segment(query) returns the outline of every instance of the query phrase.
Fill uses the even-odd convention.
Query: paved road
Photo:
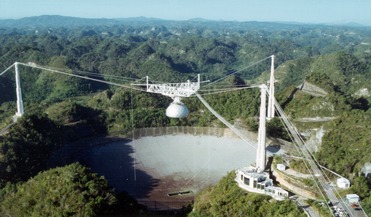
[[[320,217],[316,211],[310,206],[306,203],[304,198],[300,198],[300,197],[295,200],[298,206],[304,210],[306,214],[310,217]]]
[[[329,185],[329,183],[324,176],[322,172],[317,165],[312,159],[309,153],[306,149],[305,145],[301,147],[303,153],[306,159],[307,159],[311,169],[312,169],[313,173],[317,178],[321,186],[329,200],[329,201],[333,202],[331,203],[337,206],[335,207],[336,211],[338,208],[342,210],[342,214],[346,212],[349,216],[356,217],[365,217],[367,216],[364,211],[360,211],[356,213],[344,200],[337,197],[335,193],[338,190],[333,187]]]
[[[7,133],[8,129],[13,125],[16,123],[12,123],[8,125],[5,127],[6,128],[0,130],[0,136],[1,136]]]

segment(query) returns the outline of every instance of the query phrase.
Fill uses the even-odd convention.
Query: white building
[[[337,181],[337,185],[339,188],[346,189],[350,187],[350,181],[348,179],[344,178],[338,178]]]
[[[286,170],[286,166],[283,164],[277,164],[277,169],[281,171],[285,171]]]
[[[255,169],[254,167],[243,167],[245,168],[238,169],[236,172],[236,176],[235,180],[238,184],[239,187],[250,192],[252,192],[264,194],[272,196],[274,199],[279,200],[283,200],[288,197],[288,192],[281,188],[273,186],[273,180],[269,178],[269,174],[265,172],[258,173]]]
[[[356,194],[347,194],[346,197],[346,199],[350,204],[355,203],[359,203],[359,196]]]

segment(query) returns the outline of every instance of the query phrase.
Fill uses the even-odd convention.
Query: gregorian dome
[[[167,116],[171,118],[184,118],[188,116],[189,112],[188,108],[181,102],[177,102],[175,101],[171,103],[166,110],[166,116]]]

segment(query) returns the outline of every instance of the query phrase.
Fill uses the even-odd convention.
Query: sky
[[[371,0],[0,0],[0,19],[16,19],[24,17],[47,15],[58,15],[89,18],[118,18],[137,17],[141,16],[174,20],[185,20],[193,18],[201,18],[213,20],[240,21],[263,21],[286,22],[315,23],[340,24],[351,23],[357,23],[370,26],[371,22]]]

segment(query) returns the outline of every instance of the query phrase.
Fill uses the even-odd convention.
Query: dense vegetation
[[[116,200],[114,193],[108,186],[104,178],[92,173],[86,168],[77,163],[61,168],[57,168],[42,172],[26,182],[15,186],[8,184],[1,192],[2,200],[0,206],[0,214],[7,216],[95,216],[101,213],[109,207],[113,207]]]
[[[259,90],[251,89],[213,95],[206,95],[214,88],[231,87],[261,83],[268,79],[269,59],[256,63],[274,53],[276,57],[277,98],[293,121],[303,130],[323,126],[326,130],[321,148],[315,155],[321,164],[351,179],[355,186],[352,191],[360,194],[364,205],[370,206],[370,180],[365,179],[361,171],[365,163],[371,162],[370,153],[370,29],[366,27],[354,27],[265,23],[209,22],[191,21],[179,22],[152,20],[81,20],[72,18],[66,19],[59,17],[41,17],[21,20],[18,29],[9,27],[10,21],[0,23],[0,72],[16,62],[31,62],[60,69],[66,72],[128,85],[148,75],[151,80],[170,82],[192,80],[200,73],[203,80],[215,81],[237,70],[244,69],[238,73],[212,85],[202,87],[205,99],[223,116],[231,122],[238,121],[251,130],[257,130],[258,103]],[[48,171],[48,157],[59,148],[69,143],[94,136],[129,132],[134,128],[187,125],[192,126],[223,126],[203,106],[196,98],[183,99],[191,113],[186,119],[170,119],[165,116],[165,109],[172,100],[163,96],[146,93],[30,68],[20,67],[22,88],[26,113],[0,140],[0,185],[2,192],[1,211],[14,210],[17,204],[26,204],[23,215],[38,215],[28,207],[38,199],[24,196],[31,184],[37,189],[44,184],[39,176],[55,177],[72,170],[88,174],[87,170],[77,165]],[[211,188],[199,196],[194,206],[195,210],[190,216],[246,214],[252,212],[258,213],[262,216],[297,216],[299,211],[289,201],[281,203],[267,202],[267,198],[242,192],[234,186],[231,177],[222,180],[216,188]],[[9,124],[15,109],[14,101],[15,91],[13,74],[9,72],[0,77],[0,94],[0,112],[1,128]],[[329,93],[324,97],[312,96],[296,89],[304,80],[318,86]],[[279,120],[275,118],[268,125],[268,136],[289,139]],[[305,117],[337,117],[333,121],[307,124],[297,121]],[[89,213],[94,214],[102,212],[116,200],[109,199],[105,205],[91,206]],[[127,197],[117,197],[119,206],[128,206]],[[98,180],[106,190],[106,184],[94,175],[87,175],[85,179]],[[224,188],[229,193],[229,197],[222,197]],[[54,197],[52,192],[47,192],[49,198]]]
[[[12,182],[25,181],[35,175],[40,171],[45,170],[48,158],[52,151],[57,149],[59,147],[61,135],[59,131],[59,127],[51,121],[44,115],[40,116],[34,115],[30,115],[30,116],[22,118],[16,125],[11,128],[9,132],[1,142],[0,147],[0,153],[1,159],[0,163],[1,173],[0,183],[3,185],[7,182]]]
[[[104,127],[99,121],[95,120],[97,117],[89,113],[90,109],[85,109],[82,107],[76,106],[82,110],[79,114],[79,122],[72,125],[66,126],[52,120],[42,113],[28,114],[19,119],[17,123],[11,127],[8,133],[4,136],[0,142],[0,168],[1,170],[0,185],[10,182],[14,183],[20,181],[25,181],[35,175],[40,171],[47,169],[48,160],[53,152],[67,143],[75,140],[98,135],[106,132]],[[69,108],[68,103],[64,103],[63,107],[58,107],[64,111],[69,110],[68,115],[64,115],[65,121],[69,118],[73,118],[74,112],[70,110],[74,105]],[[60,113],[58,117],[62,117]],[[74,122],[74,119],[69,120]],[[67,138],[65,134],[69,135]]]

